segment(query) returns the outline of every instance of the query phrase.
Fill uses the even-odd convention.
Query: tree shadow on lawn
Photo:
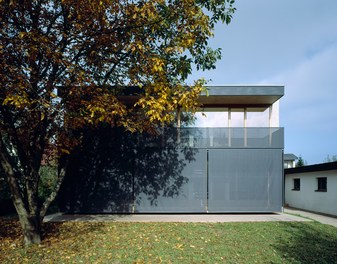
[[[9,217],[2,217],[4,216],[0,217],[0,243],[2,239],[15,238],[21,235],[21,231],[20,224],[18,218],[13,216]]]
[[[67,222],[57,223],[43,223],[42,237],[43,241],[47,242],[53,240],[53,241],[61,239],[77,239],[82,236],[87,235],[94,232],[99,232],[105,225],[101,222]]]
[[[283,259],[291,263],[337,263],[337,229],[329,226],[320,224],[316,222],[308,223],[300,223],[288,222],[286,223],[280,222],[280,226],[286,234],[279,239],[277,244],[274,246],[275,250],[279,252]]]
[[[47,215],[44,220],[45,223],[62,222],[111,222],[119,220],[127,217],[130,214],[73,214],[57,213],[55,214]]]
[[[105,225],[101,222],[54,222],[52,223],[43,223],[42,228],[42,243],[46,244],[53,243],[67,239],[72,239],[80,237],[84,235],[88,235],[93,232],[99,232]],[[2,245],[2,250],[6,250],[6,245],[14,245],[13,244],[24,246],[23,243],[22,231],[19,220],[15,217],[8,218],[2,217],[0,219],[0,245]]]

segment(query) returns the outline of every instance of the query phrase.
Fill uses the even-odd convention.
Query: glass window
[[[284,161],[284,168],[292,168],[292,162],[290,161]]]
[[[231,108],[231,127],[244,127],[244,109],[242,108]]]
[[[315,191],[326,192],[327,190],[327,177],[320,177],[318,178],[317,179],[317,190]]]
[[[300,190],[300,179],[298,178],[294,179],[293,180],[293,189],[291,190],[298,191]]]
[[[226,111],[214,111],[210,112],[197,112],[195,116],[196,118],[195,122],[194,123],[191,127],[228,127],[228,112]]]
[[[246,126],[249,127],[269,127],[269,108],[265,109],[253,108],[247,108],[247,115]]]
[[[246,108],[246,121],[245,118],[245,108],[208,108],[203,112],[197,112],[195,116],[196,118],[195,122],[190,127],[242,127],[269,127],[269,108]],[[230,115],[230,121],[228,120]]]

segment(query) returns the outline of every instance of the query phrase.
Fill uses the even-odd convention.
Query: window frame
[[[316,178],[317,180],[317,189],[314,191],[319,192],[327,192],[327,177],[318,177]],[[321,188],[324,187],[325,184],[325,188]]]
[[[301,185],[300,187],[301,184],[300,183],[300,178],[293,178],[293,187],[292,191],[300,191],[301,187],[300,189]],[[294,183],[296,182],[299,184]]]

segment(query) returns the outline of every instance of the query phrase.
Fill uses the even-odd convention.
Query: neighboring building
[[[327,163],[306,166],[295,168],[285,169],[285,204],[288,206],[300,209],[337,216],[337,162],[331,162]]]
[[[292,154],[284,154],[284,167],[285,169],[290,168],[294,168],[296,165],[295,161],[299,158],[296,155]]]
[[[201,111],[208,112],[221,112],[222,120],[217,121],[221,127],[167,128],[159,128],[156,135],[133,134],[105,127],[97,131],[86,131],[84,146],[73,153],[70,167],[59,196],[61,210],[71,213],[111,213],[194,212],[198,213],[235,212],[278,212],[282,210],[284,130],[279,127],[279,100],[284,94],[284,86],[208,86],[208,95],[200,95]],[[131,95],[127,101],[136,100]]]

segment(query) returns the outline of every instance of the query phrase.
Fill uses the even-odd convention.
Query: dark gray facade
[[[62,211],[74,213],[196,213],[263,212],[276,212],[282,210],[284,129],[271,126],[278,126],[278,106],[274,105],[284,94],[284,86],[207,86],[208,92],[200,96],[199,101],[204,112],[221,109],[228,112],[228,121],[231,117],[231,113],[243,108],[244,127],[232,127],[230,120],[226,128],[160,128],[155,135],[141,134],[131,134],[124,131],[103,126],[95,131],[87,130],[84,134],[84,144],[71,154],[69,168],[59,196],[59,204]],[[246,127],[247,112],[262,112],[269,110],[269,127]],[[131,93],[118,98],[128,104],[134,104],[140,97]]]
[[[114,129],[105,128],[98,131],[87,132],[86,148],[79,149],[73,156],[69,173],[62,188],[59,201],[63,211],[73,213],[181,213],[185,212],[192,213],[254,212],[276,212],[282,210],[283,154],[283,128],[212,128],[166,129],[156,136],[150,135],[136,135],[122,132],[118,133]]]
[[[180,157],[184,162],[184,167],[181,173],[187,180],[186,184],[182,185],[178,195],[172,197],[161,194],[157,197],[155,207],[151,202],[151,198],[144,193],[135,198],[135,212],[197,212],[201,213],[242,212],[277,212],[282,210],[282,179],[283,169],[282,165],[283,155],[283,129],[251,128],[234,128],[230,129],[222,128],[197,128],[193,129],[185,129],[185,136],[182,140],[182,145],[189,146],[193,151],[193,158],[188,160],[180,153]],[[184,148],[178,150],[183,153]],[[232,135],[231,139],[227,135]]]

